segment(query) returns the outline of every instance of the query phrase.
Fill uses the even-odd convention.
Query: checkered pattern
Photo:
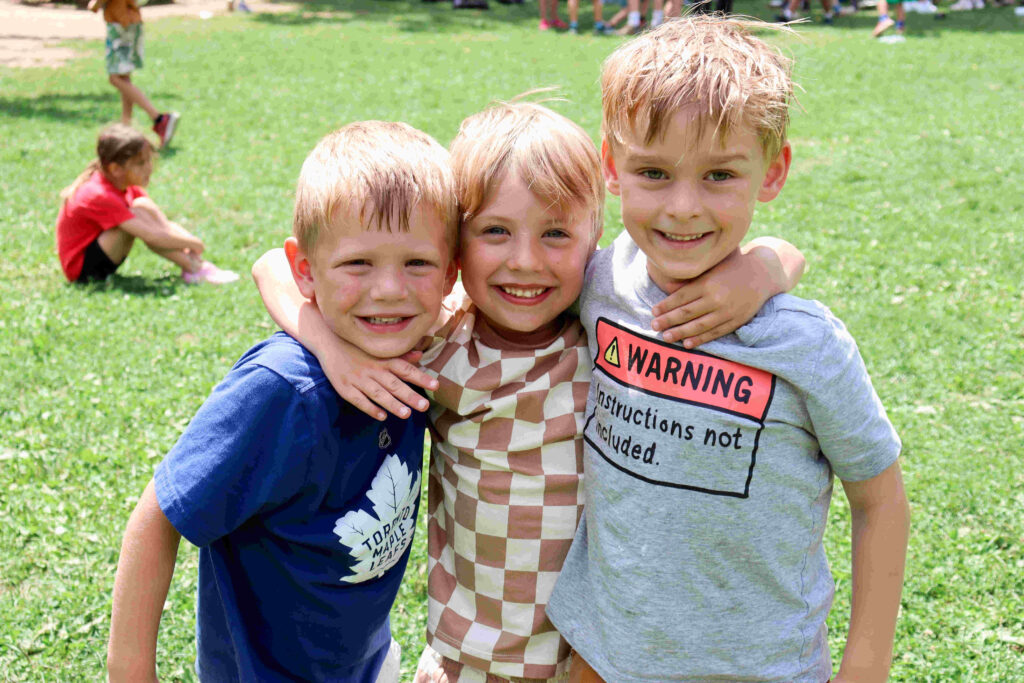
[[[583,512],[582,467],[582,429],[591,368],[585,333],[577,320],[568,323],[556,338],[540,348],[518,348],[489,328],[468,300],[438,333],[422,364],[440,379],[431,415],[433,444],[428,493],[428,643],[443,656],[478,670],[507,678],[551,679],[563,671],[570,649],[546,617],[545,608]]]

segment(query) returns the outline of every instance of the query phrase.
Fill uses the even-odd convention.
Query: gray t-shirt
[[[648,277],[645,256],[625,233],[589,263],[581,311],[595,365],[584,426],[586,510],[547,610],[552,622],[589,664],[608,681],[788,681],[823,683],[832,675],[825,623],[834,589],[822,542],[835,475],[850,482],[872,478],[896,461],[901,445],[873,388],[855,344],[842,323],[821,304],[782,294],[769,300],[755,318],[734,333],[692,351],[662,341],[650,330],[652,306],[666,296]]]

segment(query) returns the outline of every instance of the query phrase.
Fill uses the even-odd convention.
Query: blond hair
[[[121,123],[114,123],[103,128],[98,135],[96,149],[97,155],[70,185],[62,190],[60,196],[63,201],[70,199],[81,185],[85,183],[95,171],[104,169],[112,163],[116,163],[122,166],[145,150],[155,153],[155,148],[152,142],[140,131],[128,125]]]
[[[514,100],[510,102],[498,102],[464,120],[450,147],[462,219],[468,221],[480,211],[492,191],[509,173],[521,179],[539,199],[561,208],[583,209],[588,212],[594,238],[599,235],[603,224],[604,190],[599,155],[592,140],[578,125],[538,103]]]
[[[619,146],[627,135],[641,136],[647,145],[663,134],[672,116],[683,108],[697,106],[698,135],[712,129],[721,141],[740,126],[751,126],[760,139],[766,159],[774,159],[785,143],[794,86],[791,77],[791,60],[750,32],[755,29],[792,30],[755,20],[726,17],[719,15],[692,15],[672,20],[622,45],[606,59],[602,70],[603,134],[610,144]]]
[[[448,152],[430,136],[406,124],[397,122],[364,121],[352,123],[324,137],[304,161],[297,184],[293,225],[293,233],[303,250],[312,251],[324,230],[329,230],[343,208],[367,229],[408,232],[411,213],[419,207],[433,210],[446,226],[445,240],[453,254],[458,240],[458,209]]]

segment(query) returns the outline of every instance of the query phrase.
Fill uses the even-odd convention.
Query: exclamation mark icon
[[[604,358],[606,362],[615,367],[620,367],[618,344],[618,340],[615,336],[604,352]]]

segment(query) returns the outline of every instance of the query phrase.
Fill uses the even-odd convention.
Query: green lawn
[[[1024,113],[1021,82],[1023,20],[1004,8],[950,15],[945,21],[911,14],[907,42],[887,46],[870,40],[871,13],[842,19],[832,28],[813,22],[785,41],[804,91],[793,121],[794,167],[782,196],[759,212],[752,234],[778,234],[802,248],[810,268],[797,293],[826,301],[851,329],[904,444],[903,465],[914,517],[893,681],[1024,681],[1024,266]],[[170,266],[140,248],[110,283],[82,288],[64,283],[52,248],[59,192],[90,159],[97,129],[118,115],[119,104],[103,73],[102,44],[83,43],[82,58],[56,70],[0,70],[0,221],[4,243],[0,283],[0,680],[93,681],[102,675],[113,578],[123,525],[153,469],[214,385],[243,351],[273,329],[249,281],[221,288],[184,286]],[[147,66],[135,79],[159,106],[184,113],[178,137],[159,162],[149,191],[170,216],[201,236],[217,264],[241,271],[289,234],[292,190],[302,159],[323,134],[353,119],[402,119],[448,143],[462,118],[496,99],[555,84],[567,101],[552,105],[597,137],[600,113],[597,83],[600,62],[620,39],[539,33],[534,6],[494,6],[490,13],[454,13],[448,5],[398,0],[311,1],[299,13],[168,20],[147,24]],[[191,680],[196,551],[185,544],[164,616],[159,666],[165,680]],[[421,525],[414,557],[393,621],[410,674],[421,646],[425,613],[424,530]],[[827,533],[838,596],[829,622],[834,662],[841,658],[849,602],[848,508],[838,492]],[[618,203],[610,200],[605,241],[619,232]],[[769,18],[765,3],[738,0],[736,10]]]

